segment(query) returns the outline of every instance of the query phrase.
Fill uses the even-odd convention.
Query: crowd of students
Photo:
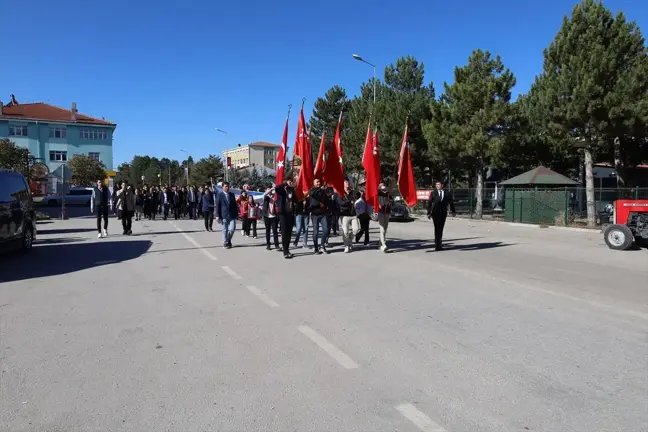
[[[200,187],[155,186],[134,188],[125,182],[116,185],[113,196],[102,181],[98,181],[92,203],[97,209],[97,229],[99,238],[107,236],[109,202],[121,221],[124,235],[132,235],[132,220],[155,220],[158,215],[167,220],[171,215],[175,219],[187,218],[195,220],[202,217],[206,231],[213,232],[214,221],[220,224],[225,249],[233,248],[232,239],[236,230],[237,221],[241,221],[241,235],[256,239],[258,221],[262,219],[265,229],[265,243],[268,250],[276,249],[283,252],[285,258],[292,258],[290,247],[312,248],[309,242],[309,231],[312,227],[311,235],[313,254],[329,254],[329,237],[341,231],[345,253],[352,252],[354,245],[362,240],[365,246],[369,244],[369,224],[375,210],[380,236],[380,250],[388,252],[387,235],[391,210],[391,195],[385,183],[381,182],[378,189],[378,207],[374,210],[365,199],[363,192],[351,189],[349,181],[344,181],[344,189],[339,195],[316,178],[308,193],[298,195],[291,179],[280,185],[269,185],[259,203],[249,191],[249,186],[245,185],[239,196],[235,196],[227,182],[215,186],[207,185]],[[437,250],[441,249],[443,228],[449,204],[453,216],[455,212],[452,198],[444,192],[442,183],[437,183],[437,189],[431,193],[428,203],[428,217],[434,220],[435,228],[435,242]]]
[[[266,248],[280,250],[287,258],[291,258],[290,247],[312,248],[314,254],[328,254],[329,238],[342,230],[345,252],[351,252],[354,244],[363,240],[364,245],[369,245],[369,224],[373,209],[364,199],[363,192],[350,189],[349,182],[345,181],[343,194],[338,194],[317,179],[306,195],[299,200],[291,179],[281,185],[269,184],[260,200],[249,193],[250,187],[245,184],[239,196],[234,196],[227,182],[214,186],[210,185],[182,187],[174,186],[146,186],[136,189],[124,182],[116,183],[113,195],[102,182],[98,182],[92,202],[97,209],[97,228],[99,237],[107,236],[108,203],[121,221],[124,235],[132,235],[132,222],[144,219],[154,220],[158,217],[180,219],[203,219],[206,231],[213,232],[214,219],[222,226],[224,248],[232,247],[231,240],[238,220],[241,224],[241,235],[256,239],[259,220],[264,224]],[[384,182],[380,187],[380,205],[377,210],[380,233],[381,250],[387,251],[386,234],[389,221],[390,197]]]

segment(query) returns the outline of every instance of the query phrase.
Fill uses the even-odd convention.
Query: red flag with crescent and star
[[[328,154],[327,168],[324,174],[324,181],[331,186],[340,196],[344,196],[344,170],[341,149],[341,124],[342,114],[341,112],[337,126],[334,140]]]
[[[378,134],[372,135],[371,124],[371,120],[368,126],[363,156],[362,165],[365,170],[365,196],[366,202],[370,204],[377,212],[378,206],[378,185],[380,181],[380,160],[378,148]]]
[[[302,200],[313,185],[313,173],[312,154],[307,134],[305,128],[305,123],[303,111],[303,105],[300,112],[293,156],[299,158],[301,162],[298,176],[296,184],[296,194],[298,200]]]
[[[325,132],[322,132],[322,136],[319,151],[318,156],[314,170],[314,177],[317,178],[322,179],[326,169],[326,143]]]
[[[410,145],[408,141],[408,126],[406,125],[402,141],[398,169],[398,183],[399,189],[404,201],[411,207],[417,203],[417,196],[410,151]]]
[[[281,146],[278,153],[276,163],[276,184],[281,184],[284,180],[284,175],[286,159],[287,150],[288,128],[288,123],[289,119],[287,116],[284,130],[282,139]]]

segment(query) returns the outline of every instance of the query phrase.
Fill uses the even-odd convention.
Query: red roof
[[[13,104],[2,106],[2,117],[23,120],[45,120],[61,122],[72,122],[86,124],[91,124],[109,126],[116,126],[116,124],[108,121],[95,118],[76,112],[76,120],[72,120],[72,111],[69,109],[65,109],[45,103],[39,102],[37,103]]]

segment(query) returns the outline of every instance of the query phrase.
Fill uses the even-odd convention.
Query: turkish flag
[[[366,202],[370,204],[374,209],[378,210],[378,185],[380,181],[380,161],[378,147],[378,134],[372,136],[371,123],[369,122],[366,138],[362,163],[362,165],[365,170],[365,194]]]
[[[323,131],[319,151],[317,161],[314,170],[314,177],[317,178],[322,179],[325,172],[326,166],[326,155],[325,157],[326,149],[326,144],[325,133]]]
[[[298,200],[302,200],[313,185],[313,173],[312,154],[307,134],[305,128],[305,122],[302,106],[300,113],[294,151],[294,156],[300,157],[301,164],[296,186],[296,194]]]
[[[288,128],[288,116],[286,120],[281,146],[278,153],[276,161],[276,184],[281,184],[284,180],[284,174],[286,159],[287,150]]]
[[[337,126],[334,141],[328,154],[327,167],[324,176],[325,182],[329,184],[340,196],[344,196],[344,170],[341,149],[341,119],[342,113],[340,116]]]
[[[408,126],[406,125],[402,141],[398,169],[398,184],[400,192],[404,200],[410,207],[415,205],[417,202],[417,196],[412,164],[411,162],[410,147],[408,140]]]

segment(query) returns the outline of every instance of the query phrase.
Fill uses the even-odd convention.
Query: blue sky
[[[502,56],[504,63],[517,75],[516,93],[526,92],[542,65],[542,52],[560,27],[563,14],[570,12],[576,0],[525,1],[521,0],[414,0],[394,2],[359,0],[330,0],[317,2],[252,0],[248,1],[190,0],[174,1],[114,0],[107,2],[80,0],[0,0],[0,14],[3,18],[3,40],[14,47],[5,51],[5,62],[0,79],[0,98],[6,103],[11,92],[22,102],[42,101],[67,108],[74,100],[82,113],[111,120],[118,124],[114,140],[114,167],[136,154],[183,159],[182,147],[198,158],[249,141],[280,142],[288,103],[296,107],[305,96],[307,118],[315,99],[336,83],[346,88],[350,97],[358,91],[360,83],[372,75],[371,67],[351,59],[355,51],[381,68],[404,55],[413,55],[426,65],[426,81],[433,81],[439,95],[444,81],[452,81],[454,65],[464,64],[473,49],[480,48]],[[615,12],[622,10],[648,34],[648,0],[609,0],[604,3]],[[297,119],[293,110],[289,142],[292,146]],[[229,134],[219,134],[214,130],[217,126]]]

